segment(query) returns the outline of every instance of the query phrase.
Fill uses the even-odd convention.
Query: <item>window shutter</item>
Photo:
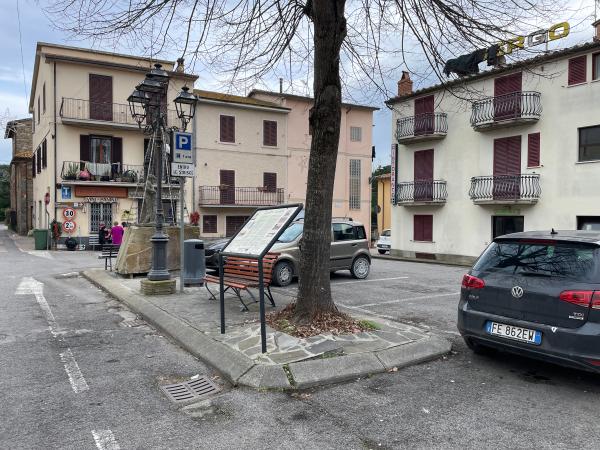
[[[122,142],[122,138],[118,137],[114,137],[112,141],[112,152],[111,162],[114,164],[118,164],[118,170],[121,171],[122,169],[123,161]],[[112,170],[116,170],[115,166]]]
[[[90,139],[89,135],[80,135],[80,161],[86,162],[90,161]]]
[[[203,233],[217,233],[217,215],[204,215],[202,220],[203,226]]]
[[[570,59],[569,58],[568,67],[568,85],[572,85],[586,82],[586,73],[587,55],[584,55]]]
[[[220,118],[220,142],[235,142],[235,117],[231,116],[221,115]]]
[[[268,146],[277,146],[277,121],[263,120],[263,145]]]
[[[277,186],[277,173],[269,173],[265,172],[264,174],[263,172],[263,185],[266,189],[267,192],[276,192]]]
[[[432,235],[433,215],[413,215],[414,227],[414,241],[432,241]]]
[[[414,229],[413,236],[413,240],[418,241],[422,241],[423,239],[423,231],[422,220],[422,216],[416,215],[414,215],[413,221]]]
[[[42,165],[42,158],[41,151],[41,147],[42,146],[38,147],[36,153],[37,163],[36,170],[37,168],[37,173],[41,173]]]
[[[89,74],[89,96],[90,102],[89,109],[90,119],[108,121],[112,121],[112,104],[113,100],[112,91],[112,77],[103,75]]]
[[[416,151],[414,154],[414,180],[433,180],[434,158],[434,152],[432,148],[428,150]]]
[[[535,167],[540,165],[540,132],[534,133],[528,135],[528,164],[527,162],[528,167]]]
[[[414,104],[415,114],[416,115],[428,113],[434,113],[434,95],[428,95],[430,96],[423,97],[415,100]]]
[[[522,72],[517,73],[497,78],[494,81],[494,96],[499,96],[522,91]]]
[[[36,156],[35,151],[32,156],[32,178],[35,178],[36,176]]]
[[[432,241],[432,226],[433,216],[431,215],[424,215],[422,221],[423,219],[423,240],[426,241]]]
[[[45,138],[42,144],[42,168],[46,168],[47,166],[47,142]]]

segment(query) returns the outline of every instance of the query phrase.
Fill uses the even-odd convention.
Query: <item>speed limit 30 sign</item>
[[[63,211],[63,217],[67,220],[71,220],[75,218],[76,214],[76,212],[74,208],[65,208]]]
[[[74,231],[76,227],[76,223],[74,221],[68,220],[62,224],[62,228],[64,232],[69,233],[75,232]]]

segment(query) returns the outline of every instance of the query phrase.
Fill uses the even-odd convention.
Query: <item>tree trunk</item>
[[[312,138],[309,161],[303,237],[301,243],[301,254],[299,276],[299,289],[294,318],[295,322],[302,323],[310,321],[321,313],[338,311],[331,297],[330,280],[330,257],[332,200],[341,122],[341,84],[339,71],[340,49],[346,34],[346,22],[344,16],[345,0],[315,0],[306,4],[311,6],[307,13],[314,23],[314,104],[310,112],[309,120],[312,130]]]

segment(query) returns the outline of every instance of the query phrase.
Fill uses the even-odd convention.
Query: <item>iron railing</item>
[[[418,181],[404,182],[397,183],[396,200],[398,204],[407,204],[423,202],[439,203],[443,203],[447,200],[446,180],[416,180]]]
[[[397,126],[396,137],[399,142],[405,139],[421,136],[428,136],[432,135],[443,136],[447,134],[448,127],[447,122],[447,113],[425,113],[403,118],[397,120]]]
[[[137,122],[132,116],[128,104],[91,102],[88,100],[72,98],[62,98],[60,105],[59,114],[61,118],[77,120],[91,120],[107,122],[124,125],[133,125],[137,126]],[[175,110],[167,110],[167,122],[168,126],[179,126],[179,121]]]
[[[474,128],[509,120],[522,119],[535,120],[539,119],[542,111],[541,96],[540,92],[530,91],[524,92],[517,92],[489,98],[473,103],[472,107],[471,124]]]
[[[525,201],[536,202],[540,197],[541,193],[541,189],[539,181],[539,174],[516,174],[514,175],[503,175],[481,176],[471,178],[471,187],[469,193],[470,198],[474,201]]]
[[[270,206],[284,204],[284,188],[278,188],[271,190],[265,187],[233,187],[224,185],[218,186],[200,186],[199,191],[199,205],[206,205],[259,206]]]
[[[144,182],[144,165],[133,165],[117,163],[98,163],[87,161],[63,161],[61,173],[61,177],[63,181],[112,181],[132,183]]]

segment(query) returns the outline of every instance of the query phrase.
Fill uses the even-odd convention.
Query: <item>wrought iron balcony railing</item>
[[[145,183],[145,169],[144,165],[135,165],[116,163],[99,163],[87,161],[63,161],[61,172],[61,177],[62,181],[94,182],[100,182]],[[163,183],[178,185],[180,181],[175,177],[169,178],[169,174],[164,172]]]
[[[414,204],[445,203],[447,198],[446,181],[442,180],[415,180],[417,181],[405,182],[401,182],[397,184],[396,197],[397,204],[403,204],[407,205]]]
[[[105,122],[124,126],[138,127],[137,122],[131,115],[128,104],[90,102],[89,100],[70,98],[62,98],[60,105],[59,114],[62,119],[66,119],[84,121],[94,121]],[[179,122],[175,111],[171,110],[167,110],[167,124],[170,126],[178,126]]]
[[[224,185],[218,186],[200,186],[199,191],[199,205],[245,206],[270,206],[284,204],[284,188],[270,189],[266,187],[235,187]]]
[[[539,181],[539,174],[518,174],[514,175],[504,175],[480,176],[471,178],[471,187],[469,193],[471,199],[477,203],[534,203],[539,200],[541,193],[541,189]]]
[[[517,92],[489,98],[473,103],[472,107],[471,122],[472,127],[476,129],[487,128],[491,128],[495,126],[509,124],[513,122],[522,122],[535,121],[539,120],[542,111],[541,96],[540,92],[529,91],[524,92]]]
[[[448,129],[446,113],[425,113],[403,118],[397,120],[397,125],[396,138],[399,143],[406,142],[429,139],[439,139],[446,136]]]

